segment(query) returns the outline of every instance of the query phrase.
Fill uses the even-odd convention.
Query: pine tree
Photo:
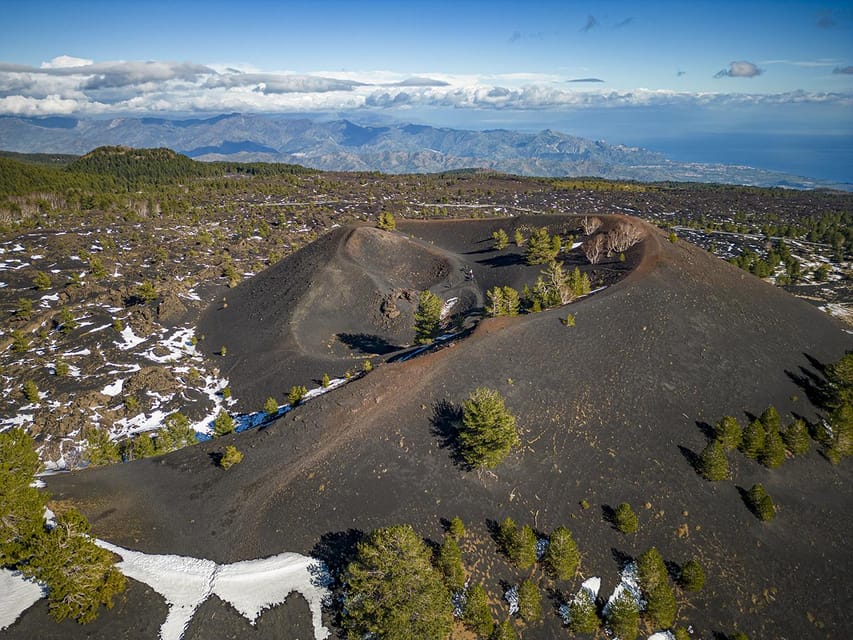
[[[623,590],[611,605],[606,617],[608,627],[619,640],[635,640],[639,632],[639,625],[640,619],[639,610],[636,602],[627,590]]]
[[[290,388],[288,395],[288,404],[293,407],[300,403],[306,394],[307,390],[305,386],[299,385],[295,385]]]
[[[491,637],[491,640],[517,640],[518,636],[512,624],[508,619],[494,626],[496,627]]]
[[[601,626],[601,622],[597,612],[594,600],[590,592],[586,589],[581,589],[569,604],[570,626],[571,631],[576,634],[595,634]]]
[[[31,485],[35,475],[41,466],[32,437],[21,428],[15,427],[0,433],[0,566],[13,566],[28,556],[31,545],[41,532],[44,525],[44,510],[47,500],[47,496]]]
[[[681,567],[679,582],[682,588],[686,591],[699,591],[703,588],[705,581],[704,571],[698,561],[695,558],[690,560]]]
[[[550,574],[560,580],[568,580],[576,573],[580,558],[577,545],[570,531],[564,527],[557,527],[551,534],[548,546],[543,557],[543,561]]]
[[[764,488],[762,484],[759,483],[752,486],[747,495],[747,499],[748,505],[753,512],[760,520],[765,521],[772,520],[775,516],[775,506],[771,498]]]
[[[503,229],[499,229],[492,233],[493,243],[493,248],[496,250],[503,250],[508,244],[508,235]]]
[[[519,312],[520,304],[519,294],[517,290],[508,286],[504,286],[502,289],[502,296],[503,300],[502,315],[507,316],[517,316]]]
[[[39,398],[39,393],[38,388],[35,382],[31,380],[26,380],[23,384],[22,390],[26,399],[29,403],[34,403],[38,402]]]
[[[328,374],[324,372],[322,379],[321,384],[323,388],[327,388],[329,387],[331,382]]]
[[[486,294],[487,299],[486,310],[489,315],[493,317],[497,317],[503,315],[504,304],[503,299],[503,288],[496,286],[487,291]]]
[[[763,424],[760,420],[755,420],[750,422],[743,431],[740,449],[743,454],[750,458],[757,460],[760,456],[764,448],[765,438],[765,429]]]
[[[697,465],[699,471],[703,477],[710,481],[717,481],[726,479],[729,474],[728,464],[723,446],[719,440],[712,440],[706,446],[700,454]]]
[[[232,433],[235,429],[235,425],[234,421],[229,414],[222,409],[214,421],[214,436],[219,437]]]
[[[528,624],[538,621],[542,615],[542,611],[541,594],[539,588],[530,579],[525,579],[520,584],[518,590],[518,605],[520,617]]]
[[[51,288],[52,284],[51,280],[50,275],[42,271],[37,271],[33,279],[33,284],[37,290],[41,291],[45,291]]]
[[[810,438],[807,427],[804,421],[800,418],[796,419],[783,431],[782,436],[785,445],[792,455],[796,456],[805,454],[810,448]]]
[[[422,540],[408,524],[375,530],[357,545],[356,557],[348,566],[344,574],[345,596],[343,609],[342,626],[349,638],[362,638],[369,635],[379,638],[445,638],[449,635],[453,622],[450,596],[438,573],[431,564],[431,553]]]
[[[415,339],[418,344],[426,344],[431,342],[439,333],[440,328],[441,312],[443,305],[442,299],[428,290],[420,292],[418,306],[414,314],[415,326]]]
[[[115,568],[109,552],[95,545],[94,540],[88,536],[89,524],[77,511],[71,509],[57,516],[55,527],[40,536],[37,546],[38,551],[28,564],[21,567],[24,574],[45,583],[48,588],[48,605],[51,616],[58,621],[71,617],[81,623],[91,622],[97,617],[99,605],[104,605],[111,609],[113,597],[125,589],[126,577]]]
[[[483,638],[487,638],[492,634],[495,624],[490,610],[488,604],[487,594],[482,584],[477,583],[468,589],[463,615],[463,620],[470,629],[479,636]]]
[[[156,452],[153,439],[148,433],[142,433],[133,438],[132,451],[132,459],[141,459],[153,456]]]
[[[522,247],[525,243],[525,239],[520,229],[516,229],[514,233],[514,241],[517,247]]]
[[[395,218],[392,213],[387,211],[383,211],[380,215],[378,219],[377,226],[380,229],[387,231],[391,231],[395,230],[396,226]]]
[[[524,525],[518,532],[513,556],[511,559],[515,565],[522,569],[526,569],[533,566],[536,562],[537,538],[532,528],[528,525]]]
[[[466,578],[461,556],[461,551],[455,538],[449,535],[446,535],[439,551],[436,563],[437,567],[442,574],[446,585],[451,591],[458,591],[462,589],[465,583]]]
[[[559,241],[559,237],[552,238],[549,234],[546,228],[535,228],[527,241],[526,261],[528,265],[544,264],[556,258],[560,250]],[[556,240],[556,251],[555,244],[554,240]]]
[[[121,457],[118,445],[115,441],[111,440],[108,432],[98,428],[94,428],[86,441],[85,455],[88,459],[91,466],[98,466],[120,462]]]
[[[514,557],[517,544],[518,531],[516,524],[512,518],[507,517],[500,523],[496,537],[496,541],[500,551],[504,553],[510,559]]]
[[[783,464],[786,458],[785,446],[781,435],[777,429],[768,429],[765,438],[764,446],[760,455],[760,462],[765,466],[772,469],[777,468]]]
[[[674,592],[669,582],[664,582],[648,593],[644,593],[646,600],[646,614],[655,626],[659,628],[670,628],[674,623],[677,611],[677,605]]]
[[[730,451],[736,449],[741,445],[742,437],[742,430],[740,425],[736,418],[732,416],[725,416],[715,425],[714,432],[715,438],[720,442],[726,451]]]
[[[636,515],[633,511],[629,503],[623,501],[616,509],[614,513],[614,520],[617,529],[624,534],[635,533],[638,528],[638,519]]]
[[[197,444],[198,440],[194,431],[190,425],[188,418],[178,411],[169,415],[165,420],[165,427],[157,433],[156,446],[158,453],[166,453],[187,446]]]
[[[268,415],[272,415],[277,414],[279,409],[278,402],[272,397],[268,397],[265,402],[263,408],[264,412]]]
[[[463,418],[459,436],[461,455],[467,464],[474,468],[493,468],[504,459],[512,448],[520,445],[520,439],[517,431],[514,417],[505,407],[503,397],[495,390],[481,387],[475,390],[463,403]]]
[[[463,522],[459,516],[454,516],[451,520],[449,524],[448,531],[449,535],[450,535],[458,541],[462,539],[466,535],[466,530]]]
[[[219,460],[219,466],[226,470],[230,469],[233,465],[238,464],[243,461],[243,454],[235,446],[227,445]]]
[[[765,432],[768,433],[772,431],[778,432],[781,428],[781,419],[779,414],[773,405],[769,405],[762,414],[759,419],[765,427]]]

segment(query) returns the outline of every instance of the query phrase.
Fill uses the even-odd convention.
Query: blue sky
[[[367,121],[386,118],[477,128],[499,126],[529,129],[549,127],[591,135],[630,133],[641,122],[665,135],[668,127],[697,127],[707,131],[754,130],[853,136],[853,6],[848,2],[597,2],[361,1],[297,2],[149,1],[36,1],[4,5],[0,39],[0,115],[81,115],[218,113],[236,111],[344,114]]]

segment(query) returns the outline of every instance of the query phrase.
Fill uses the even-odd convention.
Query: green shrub
[[[514,233],[514,242],[517,247],[522,247],[525,243],[525,239],[520,229],[516,229]]]
[[[568,580],[576,573],[580,558],[579,552],[575,541],[570,531],[564,527],[557,527],[551,534],[548,546],[543,557],[543,563],[551,575],[561,580]]]
[[[616,509],[614,513],[614,522],[617,530],[625,534],[635,533],[638,529],[638,519],[628,502],[622,502]]]
[[[703,588],[705,581],[705,574],[699,562],[695,558],[690,560],[682,566],[679,579],[680,586],[686,591],[699,591]]]
[[[131,449],[131,459],[140,459],[152,456],[156,454],[156,450],[153,439],[146,432],[138,435],[133,439]]]
[[[736,449],[741,445],[742,439],[742,429],[737,419],[732,416],[725,416],[715,425],[714,432],[715,437],[727,452]]]
[[[365,358],[362,363],[362,371],[366,373],[367,373],[373,370],[373,365],[370,359],[366,358]]]
[[[765,432],[769,433],[773,431],[779,432],[781,428],[781,418],[778,412],[773,405],[769,405],[759,418],[765,428]]]
[[[542,611],[541,594],[539,588],[530,579],[525,579],[520,584],[518,590],[518,602],[519,614],[522,619],[529,624],[538,621],[542,615]]]
[[[460,453],[464,461],[473,468],[493,468],[505,459],[512,448],[521,444],[514,417],[505,407],[503,397],[495,390],[482,387],[475,390],[463,403],[463,418],[459,433]]]
[[[144,303],[150,303],[157,299],[159,295],[157,288],[151,281],[146,280],[136,287],[135,292],[135,296]]]
[[[55,363],[54,367],[55,375],[59,377],[63,377],[68,375],[69,371],[69,366],[67,362],[60,360]]]
[[[717,481],[726,479],[729,474],[728,464],[723,446],[719,440],[712,440],[706,446],[700,454],[697,465],[700,473],[703,477],[710,481]]]
[[[500,524],[496,536],[496,540],[499,550],[509,558],[513,557],[515,548],[517,543],[518,532],[516,524],[512,518],[506,517]]]
[[[469,588],[467,592],[467,596],[463,612],[463,621],[474,633],[483,638],[488,638],[492,633],[495,626],[493,617],[489,608],[487,594],[482,584],[477,583]]]
[[[327,388],[329,387],[331,382],[328,374],[324,373],[322,379],[321,384],[323,388]]]
[[[747,495],[747,503],[752,512],[762,521],[771,521],[775,516],[775,506],[771,498],[764,488],[762,484],[759,483],[752,486]]]
[[[28,320],[31,318],[33,309],[33,303],[30,299],[22,297],[18,299],[17,307],[15,312],[15,316],[23,320]]]
[[[559,236],[550,236],[546,228],[535,228],[527,241],[526,261],[528,265],[545,264],[552,260],[554,260],[559,253],[561,245]]]
[[[229,469],[234,465],[243,461],[243,454],[235,446],[227,445],[219,461],[219,466],[227,471]]]
[[[198,442],[195,432],[190,425],[188,418],[179,412],[175,412],[166,417],[164,427],[158,431],[156,441],[157,453],[164,453],[175,450],[182,447],[194,445]]]
[[[30,339],[25,333],[15,328],[10,334],[13,340],[12,347],[13,352],[18,353],[25,353],[30,348]]]

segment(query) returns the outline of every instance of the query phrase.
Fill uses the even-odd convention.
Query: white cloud
[[[704,93],[640,89],[624,90],[597,88],[580,84],[566,84],[567,77],[549,74],[527,73],[480,75],[455,75],[425,70],[407,74],[385,71],[318,72],[302,74],[245,70],[229,65],[215,67],[188,62],[150,61],[95,62],[61,55],[43,68],[0,62],[0,113],[21,115],[207,112],[266,112],[406,109],[412,107],[495,110],[566,110],[618,106],[737,104],[772,104],[790,102],[820,102],[851,103],[851,93],[812,93],[748,94]],[[732,77],[747,77],[761,72],[752,62],[734,62],[722,74]],[[839,68],[838,73],[847,73],[846,68]]]
[[[71,68],[92,65],[94,60],[87,59],[64,55],[60,55],[47,62],[41,62],[40,69],[67,68]]]
[[[714,75],[715,78],[730,77],[742,77],[751,78],[759,75],[763,73],[763,70],[753,63],[746,61],[733,61],[730,64],[728,69],[722,69]]]

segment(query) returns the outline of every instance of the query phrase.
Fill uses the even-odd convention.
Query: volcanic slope
[[[787,422],[792,414],[816,419],[802,380],[819,376],[819,363],[835,362],[851,345],[850,336],[820,311],[684,242],[669,243],[658,230],[646,226],[646,239],[627,253],[634,272],[611,287],[560,310],[481,322],[467,338],[424,356],[376,367],[370,374],[301,406],[265,428],[215,440],[159,458],[48,478],[54,496],[77,504],[92,521],[95,536],[147,553],[177,553],[227,563],[292,551],[322,556],[333,568],[358,533],[389,524],[410,523],[435,541],[440,538],[440,519],[461,515],[474,541],[463,556],[476,580],[483,580],[496,598],[502,581],[517,582],[520,574],[500,560],[487,536],[488,523],[510,516],[545,533],[562,524],[572,529],[582,554],[582,576],[601,576],[604,599],[616,585],[622,561],[654,545],[668,561],[700,560],[708,577],[705,589],[680,606],[679,619],[704,639],[740,628],[752,637],[847,638],[853,565],[847,533],[853,524],[850,462],[833,466],[814,450],[771,471],[736,453],[728,455],[734,479],[710,484],[695,473],[689,460],[708,442],[702,426],[730,413],[742,421],[773,403]],[[478,385],[500,390],[522,429],[522,446],[491,474],[466,471],[455,464],[441,407],[448,402],[457,406]],[[26,612],[5,637],[105,637],[123,625],[122,637],[148,637],[132,630],[141,610],[160,610],[163,600],[135,584],[134,598],[86,628],[48,623],[42,604]],[[263,615],[256,630],[213,598],[197,612],[187,637],[295,638],[306,635],[287,626],[309,616],[296,599]],[[739,490],[761,481],[779,507],[776,519],[763,524],[746,509]],[[628,537],[614,530],[602,515],[625,500],[639,512],[639,532]],[[423,227],[422,240],[458,250],[468,232],[464,223]],[[525,628],[526,638],[552,638],[566,633],[548,605],[543,623]],[[211,456],[228,444],[236,444],[246,457],[227,473],[213,464]],[[579,588],[578,579],[555,586],[562,602]],[[501,270],[492,263],[474,262],[484,272]],[[577,318],[573,328],[560,322],[569,311]],[[493,259],[486,250],[476,260]]]

